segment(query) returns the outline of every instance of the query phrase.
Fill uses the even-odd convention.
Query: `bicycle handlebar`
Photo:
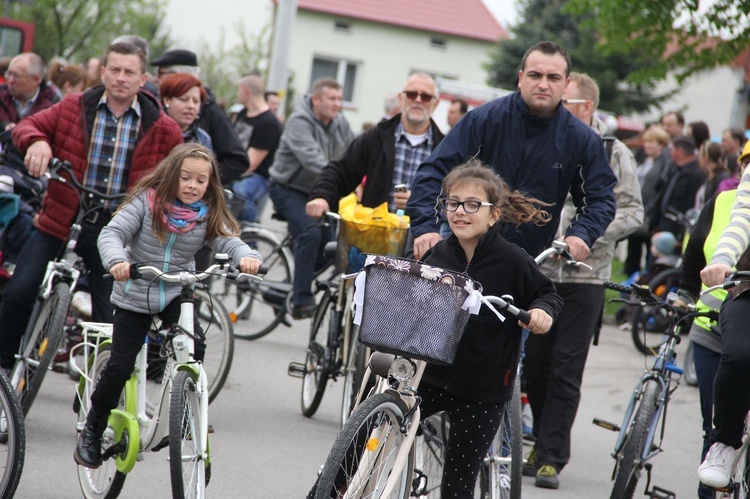
[[[44,174],[50,179],[65,184],[72,184],[78,191],[83,192],[104,200],[117,200],[125,197],[126,193],[110,194],[105,194],[91,188],[82,185],[76,177],[71,168],[72,166],[70,162],[60,160],[56,158],[52,158],[49,163],[48,169]],[[60,171],[67,173],[67,177],[61,176]]]
[[[524,324],[528,324],[531,318],[530,313],[513,305],[512,298],[508,295],[503,295],[502,297],[494,296],[484,296],[485,300],[501,309],[506,311],[513,315]]]
[[[541,265],[549,256],[556,255],[561,255],[565,261],[564,265],[570,266],[583,267],[592,271],[592,267],[583,262],[577,261],[568,250],[568,245],[564,241],[554,240],[551,247],[546,249],[535,258],[536,264]]]
[[[138,279],[142,278],[144,273],[154,276],[163,281],[186,285],[205,280],[208,277],[216,275],[223,275],[228,278],[234,280],[252,280],[261,281],[264,279],[258,275],[242,273],[231,264],[227,263],[217,263],[210,266],[202,272],[182,270],[177,273],[164,272],[163,270],[153,266],[132,264],[130,268],[130,279]],[[268,269],[264,265],[259,268],[258,274],[266,274]],[[109,280],[113,279],[113,275],[108,273],[103,276],[104,280]]]
[[[744,282],[750,282],[750,271],[736,271],[728,276],[726,280],[722,283],[718,285],[710,287],[705,290],[701,291],[700,295],[701,297],[713,291],[720,289],[728,290]]]

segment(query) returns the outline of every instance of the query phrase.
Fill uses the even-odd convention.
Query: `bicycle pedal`
[[[608,430],[616,432],[620,432],[620,426],[616,424],[597,418],[594,418],[592,422],[593,422],[593,424]]]
[[[102,454],[102,461],[105,461],[110,458],[118,454],[124,453],[127,449],[127,439],[122,439],[113,445],[104,450]]]
[[[291,362],[288,367],[288,376],[303,378],[307,373],[306,367],[304,363],[296,362]]]
[[[649,498],[654,499],[676,499],[677,495],[673,492],[656,486],[654,486],[650,492],[649,490],[646,494]]]

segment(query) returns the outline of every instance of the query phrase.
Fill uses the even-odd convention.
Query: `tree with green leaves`
[[[165,12],[165,0],[129,0],[125,2],[118,0],[35,0],[27,4],[13,3],[11,17],[20,20],[34,23],[36,27],[34,45],[34,49],[45,61],[49,61],[52,57],[59,56],[71,61],[84,61],[90,57],[98,57],[102,55],[112,40],[120,35],[128,34],[141,36],[149,42],[151,53],[160,53],[171,44],[169,33],[163,27]]]
[[[654,78],[663,80],[670,71],[680,82],[695,72],[730,63],[739,54],[750,46],[750,0],[715,0],[710,2],[694,0],[569,0],[566,9],[574,15],[585,13],[590,16],[587,24],[596,28],[600,35],[597,41],[605,55],[614,51],[631,51],[640,53],[652,63],[631,74],[632,81],[646,81]]]
[[[585,73],[596,80],[600,88],[600,108],[618,114],[644,112],[666,100],[674,93],[656,94],[656,82],[654,78],[636,82],[629,77],[644,67],[651,66],[653,62],[632,49],[611,50],[604,52],[597,43],[601,34],[588,21],[593,19],[593,13],[571,14],[566,11],[566,0],[523,0],[520,4],[520,14],[518,23],[510,28],[513,38],[500,41],[487,66],[490,85],[510,89],[516,88],[522,59],[526,50],[541,40],[550,40],[563,46],[570,53],[573,71]]]
[[[198,54],[198,60],[201,71],[201,79],[214,92],[218,101],[230,105],[236,101],[237,82],[242,75],[252,74],[265,75],[270,43],[270,24],[266,25],[259,34],[255,35],[245,28],[244,24],[240,21],[233,27],[239,37],[239,42],[227,48],[225,32],[221,31],[218,43],[210,44],[204,40],[199,46]]]

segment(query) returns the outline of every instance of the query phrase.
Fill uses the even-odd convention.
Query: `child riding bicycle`
[[[258,254],[238,238],[239,227],[225,205],[216,158],[210,150],[197,144],[185,144],[176,147],[157,167],[153,173],[143,178],[99,236],[98,245],[104,267],[116,279],[111,298],[116,308],[113,323],[112,355],[91,397],[91,408],[74,454],[77,464],[97,469],[101,463],[101,441],[110,411],[117,406],[122,391],[133,370],[136,357],[144,342],[153,314],[157,314],[165,324],[176,324],[180,314],[180,285],[161,282],[152,288],[148,282],[130,280],[131,262],[164,261],[164,271],[195,270],[194,254],[207,243],[218,253],[227,253],[244,273],[257,273],[261,263]],[[197,341],[195,359],[202,360],[205,347],[202,341]],[[203,335],[196,319],[197,334]]]
[[[493,170],[475,159],[452,170],[443,180],[443,207],[453,235],[437,244],[425,254],[425,262],[433,266],[465,272],[475,280],[483,283],[483,294],[496,295],[510,294],[516,299],[515,305],[529,311],[531,318],[528,324],[512,321],[499,323],[486,308],[477,316],[471,316],[457,352],[455,361],[451,366],[427,365],[419,389],[422,417],[426,418],[439,411],[447,411],[451,424],[450,437],[446,454],[441,497],[473,498],[475,482],[485,455],[501,423],[504,404],[511,398],[519,357],[522,327],[542,335],[549,330],[562,305],[553,284],[540,270],[532,258],[520,248],[506,241],[500,234],[499,226],[504,223],[519,225],[527,222],[542,224],[550,220],[549,214],[539,208],[547,205],[535,198],[527,198],[517,191],[511,191],[507,185]]]

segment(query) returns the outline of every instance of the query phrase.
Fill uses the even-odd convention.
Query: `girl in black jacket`
[[[518,225],[529,222],[543,224],[550,220],[549,214],[539,208],[544,203],[511,190],[494,171],[477,160],[473,160],[452,170],[443,180],[443,191],[446,195],[443,205],[453,235],[430,249],[425,256],[426,263],[446,269],[465,272],[482,285],[484,295],[511,294],[520,308],[527,309],[532,317],[527,325],[508,319],[502,323],[485,307],[478,316],[471,316],[458,349],[454,364],[448,366],[428,365],[419,388],[423,419],[439,411],[447,411],[451,424],[451,433],[445,460],[441,496],[445,498],[472,498],[476,479],[483,459],[500,425],[504,403],[510,399],[519,359],[522,327],[538,334],[547,333],[562,306],[562,300],[556,293],[553,283],[540,271],[532,258],[521,248],[506,241],[497,229],[501,222]]]

